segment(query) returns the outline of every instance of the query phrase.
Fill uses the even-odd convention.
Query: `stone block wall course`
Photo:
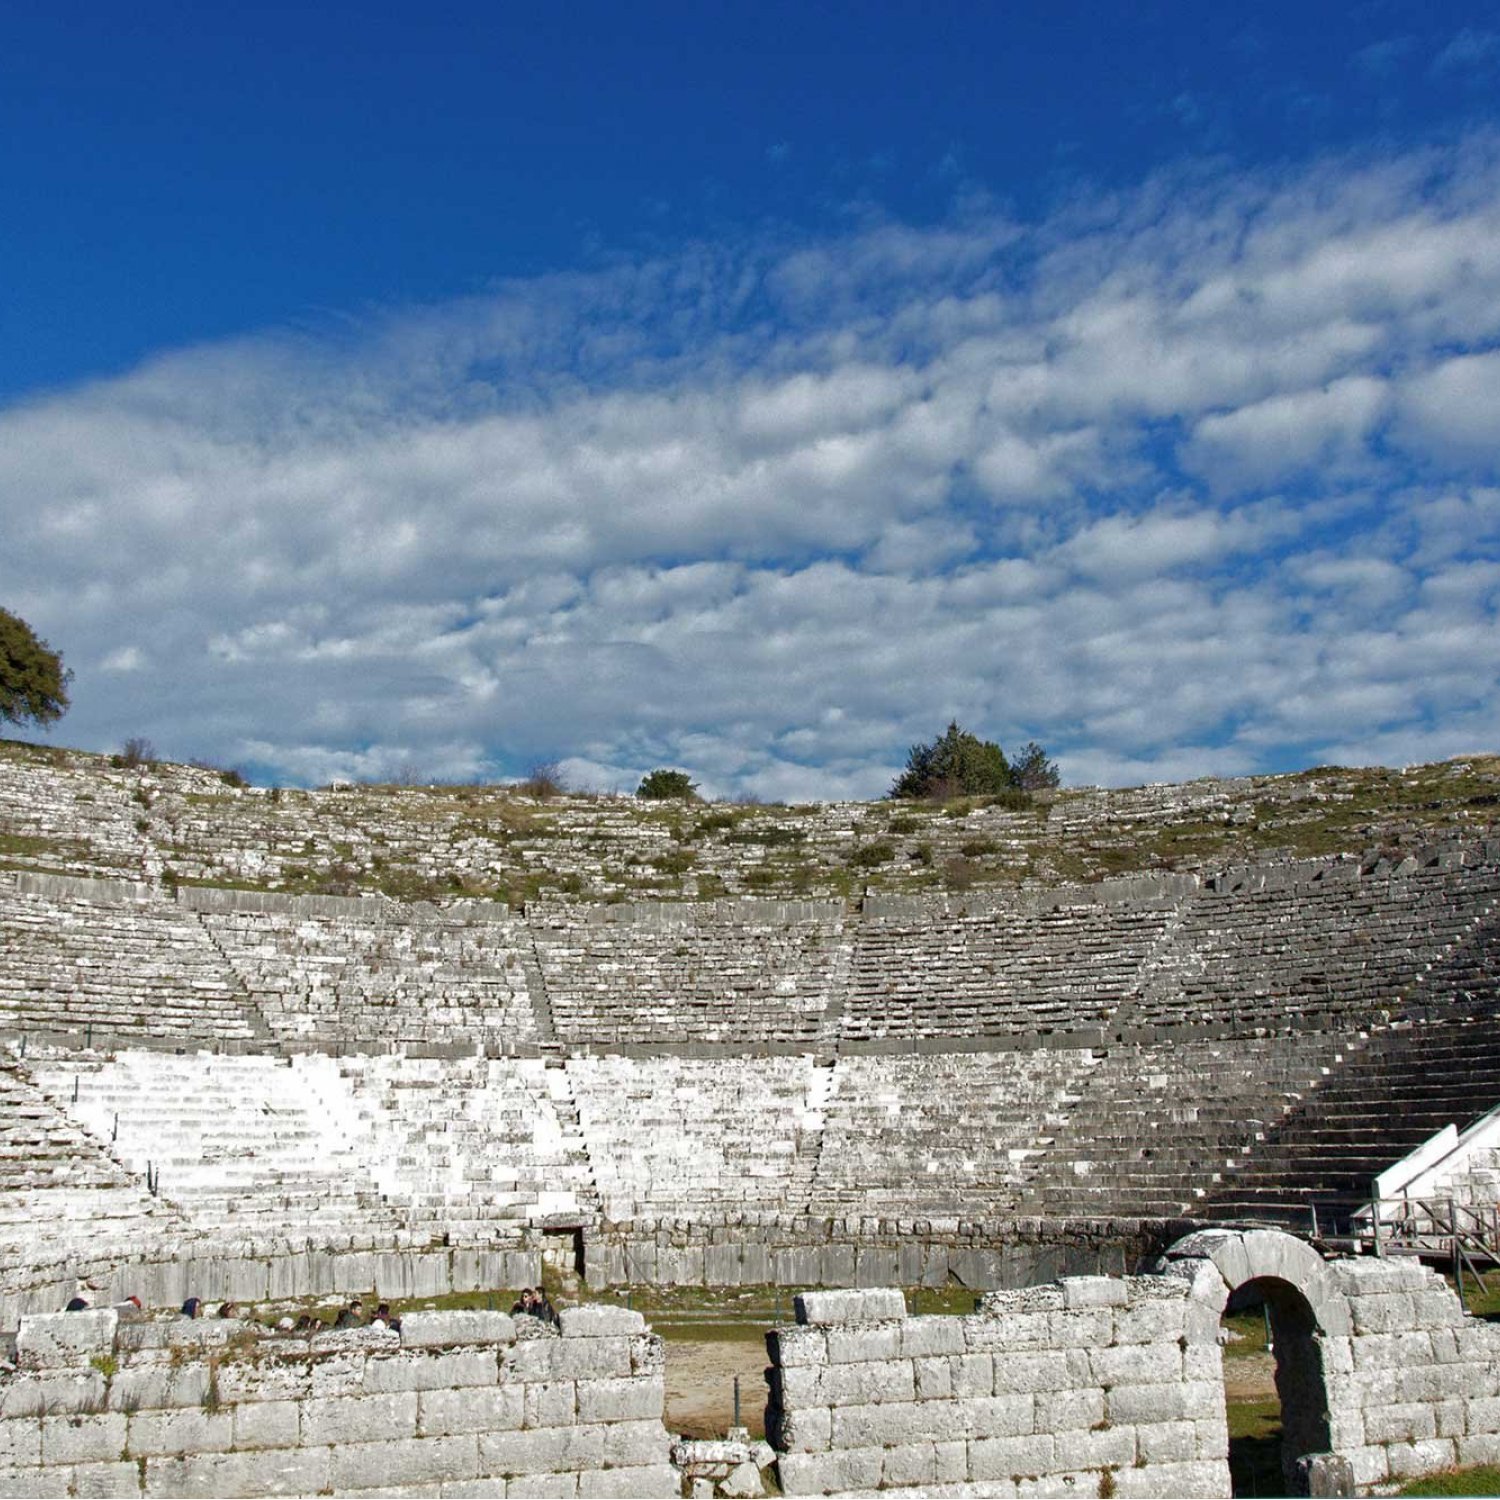
[[[534,1322],[485,1313],[414,1313],[401,1330],[355,1329],[304,1338],[267,1334],[235,1321],[200,1325],[186,1320],[118,1325],[113,1310],[24,1318],[17,1339],[18,1365],[0,1373],[0,1493],[101,1494],[137,1496],[310,1494],[666,1495],[679,1491],[664,1425],[660,1344],[635,1313],[604,1307],[567,1310],[561,1333]]]

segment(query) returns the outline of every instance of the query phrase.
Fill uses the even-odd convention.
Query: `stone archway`
[[[1348,1303],[1321,1256],[1303,1241],[1273,1230],[1225,1230],[1198,1231],[1173,1244],[1160,1259],[1162,1272],[1190,1280],[1193,1295],[1215,1319],[1222,1315],[1231,1294],[1246,1288],[1261,1295],[1270,1310],[1276,1386],[1282,1412],[1282,1466],[1288,1494],[1307,1493],[1308,1467],[1298,1461],[1335,1452],[1337,1435],[1331,1386],[1338,1382],[1325,1357],[1325,1340],[1349,1338],[1353,1325]]]

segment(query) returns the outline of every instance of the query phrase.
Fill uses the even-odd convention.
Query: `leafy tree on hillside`
[[[1039,745],[1029,743],[1020,762],[1011,766],[1000,746],[962,729],[956,722],[951,722],[944,734],[932,742],[911,747],[905,769],[887,794],[892,798],[917,799],[940,799],[970,795],[996,795],[1058,784],[1057,770]]]
[[[68,686],[73,674],[63,667],[61,656],[38,637],[29,625],[17,616],[0,607],[0,720],[18,724],[31,723],[43,728],[59,719],[69,707]]]
[[[648,800],[697,800],[697,786],[686,772],[664,768],[658,768],[647,774],[637,788],[636,797]]]
[[[1033,741],[1027,744],[1012,765],[1012,772],[1017,786],[1023,790],[1032,791],[1057,788],[1060,783],[1060,773],[1056,765],[1037,742]]]

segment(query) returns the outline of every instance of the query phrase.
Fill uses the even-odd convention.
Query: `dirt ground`
[[[1276,1394],[1274,1379],[1275,1362],[1273,1354],[1258,1352],[1224,1359],[1224,1369],[1226,1398],[1232,1401],[1261,1400],[1274,1398]]]
[[[696,1437],[722,1437],[733,1422],[733,1384],[736,1374],[741,1380],[741,1421],[754,1438],[764,1436],[764,1409],[768,1394],[764,1374],[768,1362],[763,1341],[697,1341],[669,1340],[666,1352],[666,1424],[669,1431]]]

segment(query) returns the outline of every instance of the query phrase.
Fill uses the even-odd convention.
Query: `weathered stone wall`
[[[1071,1491],[1080,1495],[1228,1495],[1227,1434],[1216,1317],[1194,1301],[1185,1282],[1150,1275],[1116,1280],[1102,1277],[1066,1278],[1051,1286],[988,1295],[973,1317],[906,1317],[899,1290],[814,1293],[799,1299],[799,1326],[778,1328],[767,1337],[772,1363],[768,1431],[779,1450],[782,1488],[789,1495],[941,1487],[947,1492],[1000,1496]]]
[[[1231,1290],[1252,1284],[1271,1304],[1285,1432],[1283,1459],[1289,1484],[1297,1484],[1297,1462],[1332,1455],[1361,1486],[1500,1459],[1500,1330],[1467,1315],[1440,1276],[1415,1263],[1360,1259],[1324,1260],[1301,1241],[1270,1231],[1206,1231],[1186,1237],[1166,1252],[1157,1275],[1062,1278],[1050,1286],[988,1294],[970,1317],[908,1317],[899,1290],[812,1292],[797,1299],[798,1324],[772,1330],[768,1434],[780,1452],[780,1478],[786,1494],[913,1490],[998,1497],[1068,1492],[1083,1495],[1229,1495],[1228,1446],[1219,1323]]]
[[[587,1305],[562,1312],[560,1334],[532,1320],[485,1312],[410,1313],[399,1332],[370,1328],[301,1337],[262,1334],[236,1321],[119,1323],[113,1309],[23,1319],[14,1341],[13,1366],[0,1372],[0,1494],[147,1496],[235,1494],[654,1496],[678,1493],[664,1425],[662,1343],[629,1310]]]
[[[860,1218],[837,1219],[743,1214],[732,1223],[709,1225],[667,1220],[605,1226],[585,1233],[587,1275],[591,1285],[779,1286],[788,1288],[965,1287],[978,1291],[1029,1284],[1060,1275],[1129,1270],[1155,1256],[1187,1226],[1183,1223],[1118,1220],[1043,1221],[1034,1219]]]
[[[153,1243],[104,1247],[93,1243],[87,1224],[75,1224],[73,1238],[58,1244],[53,1259],[10,1265],[0,1292],[0,1327],[12,1326],[24,1315],[50,1313],[65,1305],[81,1278],[100,1289],[100,1296],[119,1301],[137,1295],[147,1307],[179,1306],[190,1296],[247,1303],[299,1298],[330,1298],[375,1293],[383,1300],[431,1297],[532,1285],[541,1280],[540,1253],[533,1242],[496,1250],[404,1247],[395,1243],[281,1246],[257,1253],[248,1247],[239,1252],[209,1237],[175,1239],[159,1234]]]

